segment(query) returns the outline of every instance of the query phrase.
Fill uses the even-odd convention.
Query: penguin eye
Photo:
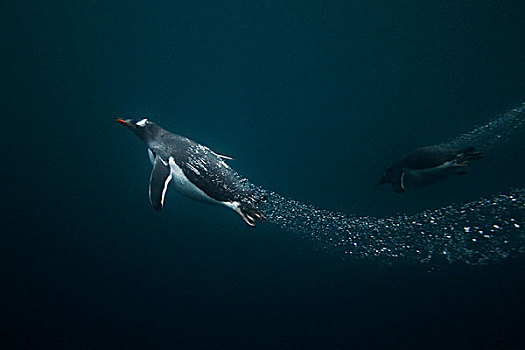
[[[143,119],[139,121],[135,124],[138,127],[143,127],[148,123],[148,119]]]

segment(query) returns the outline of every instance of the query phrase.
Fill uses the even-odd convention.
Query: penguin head
[[[393,167],[390,167],[383,173],[380,179],[376,185],[377,186],[388,183],[392,183],[394,179],[394,174],[395,172]]]
[[[115,118],[115,121],[121,124],[126,126],[130,129],[140,138],[147,143],[151,140],[162,130],[159,126],[145,118],[140,120],[132,119],[127,119]]]

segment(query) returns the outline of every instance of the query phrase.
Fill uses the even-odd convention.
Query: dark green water
[[[486,125],[525,102],[525,43],[522,2],[314,2],[94,2],[42,2],[2,4],[2,139],[4,144],[2,232],[0,243],[0,341],[12,348],[250,348],[335,349],[358,348],[525,348],[525,256],[520,253],[523,230],[507,231],[513,249],[507,259],[493,259],[482,265],[468,265],[463,258],[426,262],[414,259],[391,259],[371,254],[364,258],[347,257],[348,248],[329,244],[337,232],[333,226],[304,225],[304,216],[294,216],[302,229],[286,231],[277,219],[251,229],[232,211],[195,202],[169,191],[165,209],[157,214],[149,205],[147,193],[150,165],[142,142],[111,120],[114,116],[147,117],[165,127],[236,158],[230,166],[256,184],[285,197],[326,210],[324,218],[337,211],[367,223],[364,217],[389,218],[435,210],[463,228],[465,222],[444,207],[474,202],[472,220],[491,224],[502,216],[524,222],[523,207],[511,207],[508,199],[496,203],[497,211],[484,210],[478,201],[524,187],[524,131],[519,122],[503,122],[506,128],[477,133],[473,142],[486,154],[465,176],[448,179],[429,188],[397,195],[388,187],[373,187],[383,170],[401,155],[416,147],[452,141],[477,127]],[[413,240],[411,225],[394,236]],[[492,239],[479,249],[490,251],[499,246]],[[444,234],[440,226],[433,234]]]

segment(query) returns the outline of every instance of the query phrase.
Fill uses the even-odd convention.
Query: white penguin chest
[[[207,202],[218,204],[218,201],[210,197],[200,189],[191,182],[184,174],[181,168],[177,165],[172,156],[169,159],[169,166],[171,171],[172,177],[172,185],[176,191],[192,199]]]
[[[401,186],[403,189],[408,188],[418,188],[427,186],[439,181],[455,173],[456,169],[453,162],[449,161],[439,166],[433,168],[423,169],[404,169],[401,179]]]
[[[454,167],[454,161],[449,161],[437,166],[432,168],[422,169],[406,169],[405,172],[408,176],[415,178],[435,177],[439,177],[451,175],[457,170]]]

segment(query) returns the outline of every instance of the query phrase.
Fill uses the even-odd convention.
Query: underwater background
[[[37,1],[2,3],[2,75],[3,205],[0,241],[0,342],[9,348],[49,349],[144,348],[342,349],[353,348],[525,348],[525,248],[511,240],[516,253],[504,259],[471,265],[462,260],[435,262],[369,257],[353,258],[325,244],[330,231],[295,232],[268,221],[250,229],[233,211],[189,200],[170,190],[162,213],[154,212],[148,200],[148,184],[151,167],[143,143],[114,121],[113,117],[148,118],[167,129],[204,144],[218,152],[235,157],[229,164],[254,184],[317,208],[364,217],[388,217],[467,203],[524,187],[525,162],[524,123],[502,119],[503,134],[490,130],[475,141],[486,157],[470,167],[468,175],[450,178],[427,188],[398,195],[388,186],[374,187],[383,171],[405,153],[417,147],[442,143],[496,120],[525,102],[525,5],[520,1],[407,2],[403,1],[304,1],[273,1]],[[509,209],[517,222],[525,224],[524,210]],[[522,228],[515,233],[519,243],[525,234]],[[525,118],[521,109],[516,118]]]

